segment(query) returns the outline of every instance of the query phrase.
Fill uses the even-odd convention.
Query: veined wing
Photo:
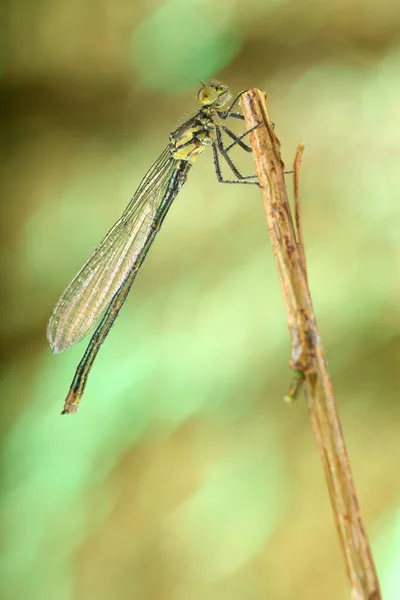
[[[114,225],[65,290],[55,306],[47,327],[47,337],[53,352],[58,353],[77,343],[90,333],[99,322],[114,295],[133,266],[151,230],[151,224],[163,198],[176,163],[167,147],[150,169],[143,179],[139,187],[120,219]]]

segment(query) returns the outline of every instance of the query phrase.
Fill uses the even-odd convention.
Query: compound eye
[[[197,97],[198,95],[198,100],[201,104],[205,105],[209,105],[212,104],[218,100],[219,96],[215,88],[210,86],[203,86],[198,92]]]

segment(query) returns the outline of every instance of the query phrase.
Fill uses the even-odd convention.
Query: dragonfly
[[[200,106],[199,111],[170,134],[169,143],[147,172],[122,215],[110,230],[64,291],[54,308],[47,326],[47,337],[53,353],[59,353],[76,344],[93,331],[89,344],[77,368],[63,407],[62,414],[74,414],[78,409],[92,366],[102,344],[105,340],[127,297],[139,271],[174,200],[186,181],[188,174],[198,157],[208,146],[212,146],[215,171],[220,183],[258,185],[255,174],[244,176],[237,168],[229,153],[234,146],[239,146],[248,153],[252,149],[242,140],[252,129],[238,136],[225,124],[229,118],[244,119],[242,114],[234,110],[242,93],[229,103],[231,97],[228,87],[216,81],[211,81],[200,88],[197,95]],[[233,174],[232,179],[223,178],[221,166],[223,160]],[[223,132],[229,137],[229,145],[224,145]]]

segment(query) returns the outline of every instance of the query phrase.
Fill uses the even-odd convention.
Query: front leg
[[[231,104],[226,111],[217,111],[220,118],[224,120],[228,118],[229,117],[237,118],[243,120],[244,120],[244,116],[242,114],[238,113],[233,113],[232,110],[234,107],[238,102],[241,97],[246,91],[247,90],[244,90],[237,95]]]

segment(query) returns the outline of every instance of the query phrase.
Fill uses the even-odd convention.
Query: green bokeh
[[[212,14],[206,15],[202,3],[191,1],[183,3],[179,0],[169,0],[161,7],[142,21],[135,29],[132,35],[131,52],[131,60],[142,81],[152,88],[177,92],[193,88],[200,79],[206,79],[229,64],[239,51],[241,46],[241,41],[237,31],[234,31],[228,22],[214,22]]]
[[[257,190],[217,184],[210,152],[202,155],[173,206],[120,317],[97,358],[77,417],[61,419],[62,402],[87,342],[53,357],[45,337],[46,319],[63,288],[123,210],[147,169],[168,142],[168,135],[197,105],[192,99],[200,79],[216,76],[236,91],[256,85],[265,89],[288,169],[297,143],[306,142],[301,182],[303,220],[311,291],[329,362],[363,514],[376,557],[385,599],[397,600],[400,547],[398,531],[400,410],[398,388],[400,324],[399,83],[398,11],[395,3],[379,8],[379,28],[373,3],[361,6],[264,2],[219,2],[113,3],[61,2],[33,4],[20,0],[7,15],[4,55],[8,57],[0,88],[3,102],[0,171],[2,306],[2,367],[0,389],[2,416],[1,560],[0,597],[7,600],[212,599],[334,600],[348,597],[348,588],[323,478],[303,400],[289,408],[282,402],[291,378],[287,367],[290,349],[281,293]],[[158,93],[159,89],[175,93],[174,103]],[[243,169],[252,172],[251,157],[244,158]]]
[[[374,544],[374,550],[376,554],[378,570],[381,575],[382,589],[382,593],[384,600],[397,600],[399,595],[400,583],[400,511],[398,510],[385,516],[379,523],[379,528],[375,527],[377,534],[377,538]]]

